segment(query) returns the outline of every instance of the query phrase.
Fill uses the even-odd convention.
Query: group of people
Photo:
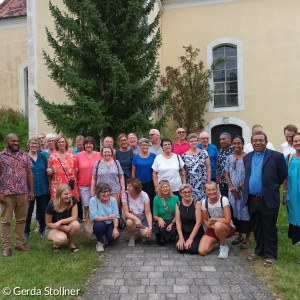
[[[93,222],[93,231],[97,239],[96,251],[103,251],[106,244],[113,244],[119,237],[119,220],[124,218],[129,235],[128,246],[134,247],[137,227],[144,242],[155,234],[157,243],[163,245],[167,242],[175,242],[178,251],[204,255],[212,251],[216,244],[220,243],[219,258],[227,258],[229,249],[226,243],[226,239],[238,233],[232,244],[240,244],[240,249],[247,249],[250,244],[250,234],[253,230],[257,246],[254,253],[247,258],[252,260],[264,255],[265,259],[264,266],[270,266],[277,262],[277,232],[276,223],[280,201],[279,188],[284,181],[283,203],[289,207],[289,235],[294,243],[299,242],[300,225],[299,214],[299,178],[298,174],[300,154],[300,135],[292,124],[283,129],[288,143],[282,147],[286,158],[281,153],[274,151],[260,125],[255,125],[252,130],[251,145],[244,145],[244,139],[240,136],[231,137],[230,133],[224,132],[220,134],[220,150],[209,142],[209,133],[203,132],[199,135],[193,133],[187,136],[184,128],[178,128],[175,135],[177,139],[174,143],[168,139],[161,139],[158,129],[151,129],[148,138],[138,139],[134,132],[128,135],[120,134],[117,141],[118,149],[113,148],[113,137],[105,137],[100,152],[96,151],[96,144],[92,137],[76,137],[76,150],[70,152],[68,141],[64,136],[46,135],[41,134],[36,138],[28,139],[28,153],[20,150],[18,137],[13,133],[6,137],[7,147],[0,155],[0,198],[2,217],[2,226],[3,256],[11,256],[11,220],[13,211],[16,217],[16,250],[23,251],[30,251],[26,244],[29,239],[31,218],[35,201],[37,206],[37,217],[41,236],[53,242],[53,251],[59,252],[62,245],[68,242],[71,252],[78,252],[79,248],[75,244],[80,228],[79,219],[88,218]]]

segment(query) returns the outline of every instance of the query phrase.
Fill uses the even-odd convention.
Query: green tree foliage
[[[57,132],[62,132],[68,137],[73,138],[78,134],[93,136],[97,140],[102,136],[110,135],[115,137],[122,132],[126,133],[133,132],[140,134],[152,127],[160,128],[166,120],[163,116],[155,125],[151,117],[153,112],[164,104],[167,93],[156,95],[155,90],[156,82],[159,76],[159,66],[157,62],[157,52],[161,44],[161,35],[158,27],[160,15],[157,15],[152,23],[148,24],[148,17],[154,6],[156,0],[63,0],[66,10],[62,11],[50,2],[49,7],[55,23],[55,35],[46,29],[48,42],[54,50],[53,58],[44,51],[43,54],[51,79],[55,81],[59,88],[63,89],[68,99],[66,103],[58,104],[48,101],[36,91],[37,104],[45,115],[48,123],[54,127]]]
[[[211,99],[211,93],[209,87],[209,80],[212,70],[205,69],[203,62],[198,59],[199,49],[193,49],[192,44],[186,47],[182,47],[185,49],[185,55],[179,57],[180,62],[180,66],[176,68],[170,66],[166,67],[166,76],[161,78],[162,87],[171,91],[167,100],[166,101],[166,107],[171,110],[171,116],[177,127],[182,127],[186,129],[187,133],[197,132],[204,127],[204,116],[206,109],[206,105]]]
[[[20,142],[20,146],[22,150],[27,151],[27,142],[29,137],[28,126],[28,118],[24,116],[21,112],[13,110],[14,109],[8,108],[0,108],[0,151],[2,151],[6,146],[6,142],[5,140],[7,135],[11,133],[14,133],[18,135]]]

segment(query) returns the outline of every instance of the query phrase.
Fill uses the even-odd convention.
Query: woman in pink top
[[[76,156],[78,163],[78,185],[79,193],[82,203],[84,207],[84,211],[85,215],[87,214],[89,207],[90,194],[92,175],[95,163],[102,159],[100,152],[94,151],[95,145],[95,140],[91,137],[86,137],[84,140],[84,150],[86,151],[79,152]]]

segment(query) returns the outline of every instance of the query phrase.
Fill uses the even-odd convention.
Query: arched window
[[[208,44],[207,49],[208,66],[210,66],[219,59],[224,60],[217,65],[210,80],[210,87],[213,92],[213,100],[209,104],[209,111],[212,112],[233,111],[244,110],[243,81],[243,49],[241,41],[231,38],[221,38]]]
[[[213,72],[214,98],[214,107],[227,107],[238,106],[238,89],[237,66],[237,52],[236,47],[229,45],[221,45],[223,46],[218,46],[213,49],[213,61],[215,62],[219,59],[223,60],[221,63],[217,64],[215,71]]]

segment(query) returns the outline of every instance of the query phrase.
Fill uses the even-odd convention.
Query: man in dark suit
[[[251,141],[254,151],[250,152],[243,158],[245,167],[245,182],[243,190],[243,198],[247,202],[250,219],[257,246],[254,253],[247,258],[250,260],[254,260],[263,255],[266,259],[264,266],[271,266],[276,263],[278,242],[277,229],[276,225],[280,203],[280,199],[279,188],[287,176],[287,168],[283,154],[266,148],[267,142],[267,136],[262,132],[258,132],[253,134]]]

